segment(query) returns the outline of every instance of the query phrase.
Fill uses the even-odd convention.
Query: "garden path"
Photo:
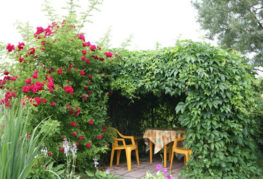
[[[106,171],[110,173],[120,177],[120,179],[134,179],[143,178],[145,174],[148,170],[152,172],[150,173],[155,173],[156,171],[155,167],[156,167],[157,164],[162,164],[162,163],[161,159],[154,159],[153,163],[151,164],[149,163],[149,159],[147,158],[142,158],[144,159],[140,159],[140,166],[137,165],[136,161],[133,161],[132,164],[132,170],[130,171],[127,170],[127,166],[124,162],[120,163],[120,165],[119,166],[113,165],[112,168],[107,167]],[[183,166],[183,160],[179,161],[180,160],[174,160],[172,173],[172,179],[177,179],[178,177],[178,175]],[[168,166],[170,166],[170,163],[168,162],[169,163]]]

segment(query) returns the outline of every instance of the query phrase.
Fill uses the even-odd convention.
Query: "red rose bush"
[[[113,53],[103,49],[97,45],[87,41],[84,33],[79,33],[79,30],[69,22],[64,21],[61,23],[53,23],[46,28],[42,27],[37,27],[36,31],[32,36],[31,40],[24,42],[19,42],[17,45],[8,43],[6,46],[6,52],[11,60],[15,60],[14,69],[10,71],[3,69],[3,77],[0,81],[0,88],[5,94],[0,103],[8,108],[12,106],[13,98],[21,98],[21,103],[26,106],[30,106],[33,111],[31,123],[32,127],[39,123],[43,118],[50,118],[49,121],[56,121],[58,124],[57,130],[50,134],[45,144],[53,157],[60,156],[60,152],[64,151],[62,146],[63,138],[75,143],[78,149],[78,165],[87,164],[86,159],[90,160],[100,153],[106,150],[106,143],[111,139],[107,136],[107,130],[105,126],[106,114],[106,105],[108,98],[107,93],[103,90],[106,78],[103,69],[107,64],[112,62],[114,57]]]

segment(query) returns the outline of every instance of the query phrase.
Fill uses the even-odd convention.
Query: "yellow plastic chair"
[[[184,166],[189,160],[189,155],[192,154],[192,150],[183,148],[184,147],[178,147],[178,142],[182,142],[185,140],[182,138],[176,138],[174,141],[174,143],[172,151],[171,159],[170,162],[171,160],[170,166],[170,170],[172,170],[173,161],[174,155],[174,153],[184,154]]]
[[[117,151],[117,160],[116,165],[118,166],[119,164],[121,152],[123,150],[125,150],[126,156],[128,172],[129,171],[131,170],[131,154],[132,150],[135,150],[136,154],[136,156],[137,164],[140,165],[139,161],[139,157],[138,148],[135,142],[134,137],[135,136],[125,136],[120,133],[117,129],[110,127],[122,138],[115,138],[113,139],[111,155],[110,163],[110,167],[112,167],[113,160],[114,156],[115,150]],[[132,144],[126,145],[125,139],[130,139]],[[119,145],[118,142],[122,142],[122,145]]]

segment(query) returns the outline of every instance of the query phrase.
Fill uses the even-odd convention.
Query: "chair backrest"
[[[108,129],[112,130],[112,131],[114,138],[118,138],[116,137],[119,136],[123,139],[129,139],[128,142],[131,141],[132,145],[135,145],[134,137],[132,136],[126,136],[120,133],[116,128],[110,127]],[[116,141],[115,142],[116,144]]]
[[[108,129],[109,129],[111,134],[116,137],[119,135],[121,138],[123,136],[116,128],[112,127],[108,127]]]

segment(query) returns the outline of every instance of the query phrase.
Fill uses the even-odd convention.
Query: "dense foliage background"
[[[194,154],[190,162],[187,164],[188,172],[181,172],[184,176],[202,178],[208,177],[219,178],[248,178],[258,172],[256,161],[256,154],[257,148],[255,144],[255,139],[258,133],[258,118],[254,115],[257,105],[254,100],[260,98],[255,91],[253,83],[255,79],[252,67],[237,53],[215,48],[207,44],[188,41],[181,41],[174,47],[154,51],[134,52],[129,52],[125,51],[119,52],[119,58],[115,60],[108,73],[112,74],[111,85],[113,92],[118,91],[132,103],[133,100],[143,99],[145,104],[145,97],[152,95],[152,99],[158,98],[165,99],[164,96],[169,96],[170,100],[166,100],[166,104],[170,101],[174,102],[170,107],[174,108],[172,115],[177,127],[181,127],[186,128],[187,132],[185,146],[191,148]],[[134,126],[138,124],[137,119],[134,118],[128,122]],[[147,105],[141,105],[140,107],[136,106],[142,110],[147,109]],[[167,120],[166,127],[171,126]],[[153,103],[149,99],[148,103]],[[152,117],[147,118],[152,120]]]

